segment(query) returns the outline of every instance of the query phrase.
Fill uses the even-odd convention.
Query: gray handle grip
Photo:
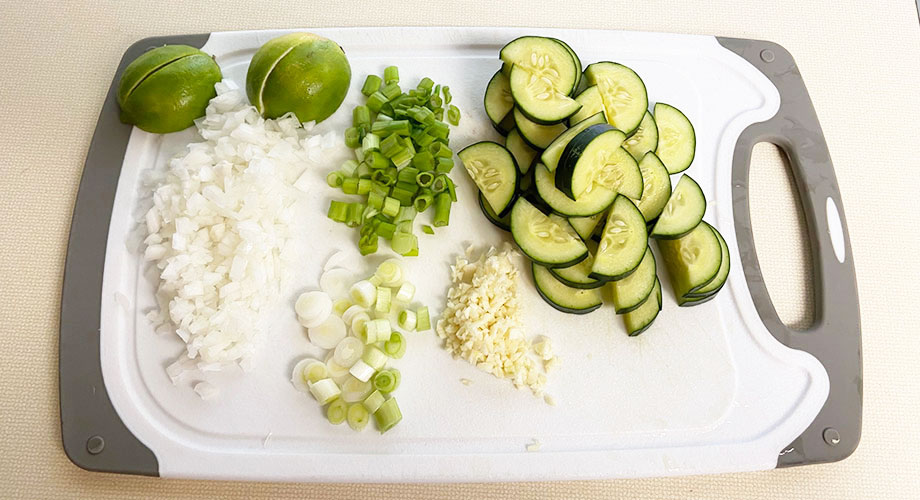
[[[764,122],[753,124],[743,131],[735,146],[732,176],[735,227],[745,275],[757,311],[768,330],[784,345],[811,353],[824,365],[830,380],[830,392],[827,400],[812,424],[778,457],[778,467],[843,460],[858,446],[861,431],[862,391],[861,334],[856,281],[845,217],[833,167],[821,127],[806,88],[791,54],[782,47],[772,42],[718,37],[719,42],[748,61],[769,78],[779,91],[782,103],[775,116]],[[760,142],[773,143],[784,151],[789,159],[803,208],[811,246],[815,285],[815,323],[804,331],[791,330],[779,319],[764,283],[754,245],[748,198],[748,177],[753,146]],[[835,250],[832,233],[839,235]],[[836,209],[829,210],[830,202]]]
[[[75,465],[88,470],[153,475],[159,475],[157,458],[124,425],[111,403],[104,384],[100,363],[100,306],[107,237],[119,175],[132,127],[120,122],[116,96],[118,81],[126,66],[145,51],[166,44],[183,44],[202,47],[210,35],[208,34],[146,38],[133,44],[125,53],[119,65],[101,111],[87,156],[74,209],[64,274],[61,304],[59,361],[60,383],[60,404],[63,446],[66,454]]]

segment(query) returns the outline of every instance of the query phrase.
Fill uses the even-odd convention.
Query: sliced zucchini
[[[602,112],[599,112],[579,122],[561,133],[546,147],[541,156],[541,160],[548,170],[552,173],[556,168],[565,148],[571,140],[579,133],[591,125],[602,124],[606,122]]]
[[[563,43],[551,38],[526,36],[512,41],[500,50],[500,57],[504,62],[512,64],[509,76],[511,91],[516,104],[530,120],[542,124],[550,124],[562,122],[580,109],[581,105],[570,97],[576,86],[579,72],[576,60]]]
[[[660,215],[651,233],[652,237],[660,239],[670,239],[679,238],[696,228],[702,219],[706,209],[706,201],[702,190],[696,181],[688,175],[684,174],[681,178],[671,194]]]
[[[625,137],[621,131],[612,128],[608,125],[592,125],[580,133],[569,142],[555,173],[556,187],[575,201],[586,195],[596,188],[602,187],[636,199],[641,198],[643,187],[642,176],[637,163],[630,154],[619,146]]]
[[[519,198],[515,203],[511,213],[511,233],[515,241],[525,255],[535,262],[550,267],[567,267],[575,264],[585,259],[588,254],[587,247],[567,221],[561,217],[553,215],[547,216],[539,210],[525,198]]]
[[[553,212],[569,217],[581,217],[594,215],[600,213],[609,208],[618,192],[599,186],[586,193],[576,201],[570,198],[556,188],[554,174],[543,165],[538,163],[534,168],[534,183],[538,196],[550,207]]]
[[[505,146],[512,154],[515,159],[518,168],[522,174],[526,174],[532,164],[538,153],[525,142],[521,136],[519,130],[515,128],[508,133],[505,142]]]
[[[576,65],[576,81],[573,87],[572,92],[568,95],[574,96],[576,92],[579,87],[583,76],[582,71],[582,64],[580,59],[571,47],[567,43],[560,39],[553,39],[555,40],[564,46],[571,56]]]
[[[660,282],[656,277],[652,292],[646,300],[636,309],[623,315],[624,324],[629,336],[636,336],[642,333],[648,329],[656,318],[661,309],[661,287]]]
[[[647,111],[646,112],[635,132],[624,142],[623,147],[638,161],[642,159],[647,152],[655,151],[658,144],[658,127],[652,114]]]
[[[721,266],[722,254],[721,246],[717,235],[708,224],[703,223],[699,225],[688,234],[680,238],[671,240],[659,240],[658,244],[665,267],[668,271],[673,289],[676,297],[681,298],[688,294],[699,291],[715,279]]]
[[[719,241],[721,252],[721,261],[719,270],[714,279],[709,283],[696,291],[687,294],[685,298],[703,298],[710,295],[713,295],[719,291],[726,282],[730,269],[730,257],[728,248],[724,239],[718,230],[710,225],[710,229],[714,232]]]
[[[460,151],[458,155],[472,179],[498,216],[502,217],[509,212],[518,193],[520,174],[513,157],[509,151],[499,144],[489,141],[483,141],[469,146]]]
[[[639,126],[648,108],[648,101],[646,87],[640,77],[631,69],[623,65],[611,62],[600,62],[589,65],[584,72],[589,84],[597,86],[604,106],[606,116],[609,124],[629,135]]]
[[[510,130],[509,125],[513,126],[513,116],[510,114],[514,106],[508,78],[500,71],[495,73],[488,83],[486,89],[484,97],[484,107],[487,115],[494,128],[503,135],[507,135]]]
[[[647,222],[651,223],[660,215],[669,199],[671,194],[671,185],[669,173],[665,167],[653,152],[649,152],[638,162],[643,181],[643,190],[641,198],[634,201]]]
[[[575,100],[582,105],[581,109],[569,118],[569,124],[574,125],[595,114],[604,112],[603,102],[598,89],[596,86],[590,86],[575,97]]]
[[[676,174],[689,168],[695,156],[695,131],[689,119],[678,109],[665,103],[656,103],[654,109],[654,115],[657,126],[659,138],[656,153],[671,174]]]
[[[602,304],[602,297],[599,289],[583,289],[570,287],[557,280],[549,269],[532,262],[532,270],[536,288],[541,297],[550,305],[561,312],[576,314],[586,314],[599,308]]]
[[[524,141],[533,148],[539,150],[543,150],[552,143],[554,139],[566,130],[566,126],[561,123],[553,125],[543,125],[534,122],[527,118],[519,108],[515,107],[513,111],[513,115],[516,127]]]
[[[655,258],[650,248],[647,249],[637,269],[625,278],[610,283],[613,301],[617,314],[629,312],[639,307],[649,296],[653,289],[657,271]]]
[[[575,288],[588,289],[599,288],[607,282],[591,278],[589,274],[593,265],[594,258],[590,251],[588,257],[575,265],[564,268],[552,268],[550,271],[554,277],[567,286]]]
[[[627,197],[618,194],[611,208],[598,247],[590,276],[600,280],[618,280],[627,277],[637,269],[647,250],[648,242],[645,221],[638,209]]]
[[[569,217],[569,222],[583,240],[588,241],[594,233],[599,223],[603,218],[605,214],[602,212],[592,216],[582,217]]]
[[[478,195],[479,203],[481,210],[486,217],[492,224],[501,229],[506,231],[510,231],[510,214],[500,218],[495,213],[481,192]]]

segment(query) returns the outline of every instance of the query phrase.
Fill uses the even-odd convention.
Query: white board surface
[[[734,264],[726,287],[715,300],[695,308],[678,308],[663,272],[664,309],[649,332],[630,339],[610,306],[585,316],[562,315],[544,303],[534,290],[523,258],[520,262],[527,334],[552,337],[562,364],[550,375],[547,390],[557,401],[555,408],[459,360],[452,359],[433,332],[410,335],[407,355],[393,364],[404,374],[398,396],[404,422],[386,434],[329,426],[316,403],[293,388],[289,381],[292,365],[306,354],[316,354],[293,316],[292,303],[298,292],[316,287],[323,263],[337,248],[353,252],[358,265],[354,231],[326,219],[325,211],[336,192],[325,185],[325,173],[341,164],[341,156],[319,167],[300,218],[302,265],[291,275],[291,286],[270,321],[251,374],[232,369],[205,377],[222,391],[218,400],[202,401],[187,383],[173,386],[163,369],[185,348],[179,339],[156,335],[142,313],[153,305],[154,284],[144,276],[145,263],[124,244],[134,226],[140,174],[146,168],[158,168],[196,136],[192,130],[160,137],[134,130],[125,156],[111,222],[104,275],[100,355],[108,394],[126,426],[157,455],[162,476],[307,481],[449,481],[570,479],[667,475],[774,468],[778,454],[811,423],[827,396],[828,382],[821,364],[809,354],[784,348],[761,324],[747,290],[734,236],[730,180],[732,151],[738,134],[749,124],[770,118],[779,106],[779,95],[766,78],[711,37],[604,31],[486,28],[354,28],[309,30],[336,40],[348,54],[353,74],[351,90],[339,111],[315,129],[343,131],[349,124],[365,76],[394,63],[410,86],[424,75],[450,87],[464,119],[450,134],[454,151],[482,139],[498,140],[481,106],[485,85],[500,65],[497,55],[501,45],[525,33],[555,36],[568,42],[586,64],[609,59],[631,66],[645,80],[651,105],[660,100],[679,107],[696,126],[697,156],[688,172],[701,185],[709,201],[705,219],[720,229],[730,247]],[[437,318],[449,284],[449,263],[471,243],[480,249],[509,240],[509,236],[486,222],[477,205],[474,186],[459,166],[453,173],[461,202],[453,208],[450,227],[435,237],[420,236],[420,256],[410,260],[409,270],[423,300]],[[215,55],[225,76],[242,85],[250,57],[261,44],[283,31],[215,33],[202,50]],[[129,296],[129,311],[115,300],[116,291]],[[535,439],[542,443],[538,452],[524,450]]]

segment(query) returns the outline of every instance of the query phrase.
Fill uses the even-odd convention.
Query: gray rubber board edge
[[[159,472],[157,457],[127,429],[115,411],[107,394],[100,366],[100,326],[101,294],[107,237],[119,175],[132,127],[120,121],[116,97],[118,81],[126,66],[147,50],[167,44],[183,44],[201,48],[209,38],[208,34],[145,38],[131,45],[123,55],[105,99],[88,152],[74,208],[64,273],[61,303],[59,359],[61,428],[64,451],[74,464],[86,470],[158,476]]]
[[[780,453],[776,465],[780,467],[839,461],[853,453],[860,441],[862,410],[862,369],[860,317],[855,273],[843,205],[827,145],[814,108],[796,63],[788,51],[776,43],[765,41],[717,37],[720,44],[742,57],[764,74],[779,91],[781,103],[776,115],[766,121],[750,125],[740,136],[734,150],[732,174],[733,209],[736,233],[743,269],[757,312],[766,327],[777,340],[790,347],[810,353],[822,363],[829,377],[830,387],[828,398],[814,420],[804,432]],[[764,282],[754,244],[749,205],[748,184],[752,148],[759,142],[772,143],[782,149],[788,158],[805,218],[812,255],[815,301],[815,321],[808,329],[799,331],[788,328],[777,315]],[[837,261],[831,241],[826,210],[828,198],[832,199],[838,210],[842,228],[845,257],[843,262]]]

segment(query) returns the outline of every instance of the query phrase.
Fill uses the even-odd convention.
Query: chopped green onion
[[[448,187],[445,179],[448,178],[443,174],[436,177],[431,186],[431,190],[436,194],[446,191]]]
[[[402,168],[408,166],[414,156],[415,152],[410,148],[404,148],[393,156],[391,160],[398,168]]]
[[[446,174],[450,172],[454,166],[454,162],[452,158],[438,158],[436,168],[436,172],[440,174]]]
[[[421,307],[416,310],[416,319],[417,317],[416,329],[419,331],[425,331],[431,329],[430,321],[429,312],[427,307]]]
[[[370,96],[379,89],[382,81],[380,77],[373,74],[367,76],[362,88],[362,93],[366,96]]]
[[[378,236],[382,237],[388,240],[392,239],[396,231],[396,225],[392,223],[383,221],[379,223],[376,229]]]
[[[398,320],[398,325],[403,329],[407,331],[413,331],[415,328],[417,323],[417,319],[416,315],[413,311],[409,310],[404,310],[399,313]]]
[[[411,126],[408,120],[396,120],[382,121],[378,120],[371,126],[371,132],[380,135],[382,138],[390,135],[409,136],[411,132]]]
[[[418,169],[411,167],[405,167],[399,171],[397,178],[398,181],[403,182],[413,183],[417,183],[416,177],[419,173]]]
[[[345,222],[347,219],[348,211],[348,207],[349,203],[340,201],[332,200],[329,207],[327,214],[328,218],[337,222]]]
[[[385,342],[391,339],[392,329],[388,319],[384,318],[379,318],[369,321],[364,325],[364,329],[361,334],[361,338],[365,344],[373,344],[379,342]],[[388,311],[378,311],[379,312],[388,313]]]
[[[378,236],[374,234],[360,236],[358,244],[361,255],[367,255],[375,253],[378,249]]]
[[[378,428],[381,434],[386,432],[398,423],[402,419],[402,415],[395,398],[390,398],[383,403],[374,413],[374,417]]]
[[[350,299],[356,304],[364,308],[369,308],[376,303],[377,287],[365,279],[354,284],[353,284],[349,291]]]
[[[441,108],[443,102],[437,91],[430,96],[428,103],[428,107],[433,110]]]
[[[460,120],[461,116],[459,108],[453,105],[450,105],[447,112],[447,118],[449,123],[455,126],[459,125]]]
[[[424,171],[418,173],[415,178],[415,182],[421,187],[430,187],[435,177],[431,172]]]
[[[398,83],[399,79],[398,68],[395,66],[387,66],[384,71],[384,82],[388,85],[392,83]]]
[[[361,162],[358,166],[357,170],[355,171],[355,175],[359,178],[371,178],[371,170],[369,166],[366,162]],[[358,151],[360,150],[355,150]]]
[[[364,400],[363,405],[366,408],[368,412],[372,413],[376,412],[379,407],[384,403],[386,399],[384,395],[379,391],[375,390]]]
[[[363,331],[365,325],[370,319],[368,313],[363,310],[352,316],[350,324],[353,332],[359,332]]]
[[[384,342],[384,351],[390,358],[399,359],[404,355],[406,348],[406,341],[402,334],[398,332],[392,332],[390,339]]]
[[[397,222],[397,232],[408,233],[412,233],[413,221],[409,220]],[[409,208],[408,206],[404,208]]]
[[[363,403],[355,403],[348,406],[347,413],[347,423],[353,430],[359,432],[365,429],[368,423],[370,414]]]
[[[368,206],[373,208],[379,211],[383,208],[385,196],[377,192],[373,191],[368,194]]]
[[[443,108],[438,108],[434,111],[436,119],[440,121],[443,120],[444,116],[444,112]]]
[[[365,162],[369,168],[373,169],[378,170],[384,169],[388,167],[390,162],[379,150],[368,153]],[[378,150],[380,146],[380,143],[378,143]]]
[[[416,168],[421,171],[429,171],[435,169],[435,163],[433,155],[428,151],[419,151],[413,158],[412,166]]]
[[[349,177],[353,176],[358,168],[359,164],[358,162],[352,159],[344,161],[340,167],[340,171],[344,177]]]
[[[341,399],[336,399],[328,406],[326,414],[329,422],[334,425],[338,425],[344,422],[346,418],[347,404]]]
[[[402,283],[404,271],[401,263],[398,259],[394,258],[382,262],[375,271],[375,276],[379,277],[383,286],[396,286]]]
[[[366,155],[373,151],[379,151],[380,145],[380,137],[373,133],[368,133],[362,141],[361,151]]]
[[[341,188],[345,194],[357,194],[358,178],[348,178],[343,180]]]
[[[383,93],[378,90],[371,94],[368,98],[366,105],[369,109],[371,111],[379,113],[384,105],[387,103],[388,99]],[[380,116],[378,115],[377,119],[380,120]]]
[[[435,212],[433,220],[433,225],[436,227],[440,227],[447,226],[449,223],[450,210],[452,201],[449,193],[442,192],[436,196],[434,204]]]
[[[414,176],[412,181],[397,181],[394,187],[403,191],[407,191],[413,195],[418,192],[419,186],[415,183]]]
[[[401,207],[398,214],[395,219],[395,222],[412,221],[414,220],[417,214],[415,209],[409,205],[405,207]]]
[[[417,237],[414,235],[409,233],[397,232],[393,237],[391,244],[393,251],[401,255],[408,256],[413,252],[413,250],[417,251],[418,246],[417,241]]]
[[[341,391],[337,384],[330,378],[326,378],[317,381],[309,385],[310,392],[321,405],[326,405],[340,396]]]
[[[452,96],[449,89],[449,86],[443,86],[442,89],[442,93],[444,97],[444,105],[449,105],[452,100]]]
[[[384,201],[384,205],[381,211],[384,214],[393,217],[397,215],[399,210],[400,205],[400,201],[396,198],[392,197],[386,197]]]
[[[395,83],[390,83],[381,88],[380,91],[387,99],[387,101],[391,101],[397,97],[401,94],[401,89],[398,84],[394,82]]]
[[[357,127],[364,125],[366,126],[371,124],[370,115],[370,111],[367,106],[359,105],[354,108],[353,113],[353,126]]]
[[[349,299],[343,299],[336,300],[333,304],[333,311],[341,317],[344,313],[344,312],[354,305]]]
[[[370,193],[373,183],[371,179],[358,179],[357,192],[358,195],[367,195]]]
[[[387,313],[390,311],[391,299],[391,292],[390,288],[379,286],[377,288],[377,298],[375,308],[376,312]]]
[[[350,203],[348,207],[348,214],[347,218],[345,222],[349,227],[356,227],[363,222],[363,218],[365,207],[365,205],[360,203]]]
[[[445,177],[445,181],[447,185],[447,190],[452,202],[457,202],[457,198],[455,186],[454,182],[445,174],[441,174]]]
[[[407,303],[411,301],[414,296],[416,288],[413,284],[408,282],[404,282],[400,287],[396,293],[395,300],[400,303]]]
[[[346,145],[350,148],[354,148],[358,147],[360,139],[358,130],[354,127],[351,127],[345,130],[345,141]]]
[[[376,371],[383,369],[388,359],[385,353],[375,346],[371,345],[366,347],[365,351],[362,357],[362,359],[365,363]],[[389,322],[386,320],[373,320],[376,321],[384,321]]]
[[[417,87],[420,91],[424,91],[425,95],[426,94],[430,93],[434,84],[433,80],[425,76],[419,83]]]
[[[377,373],[373,379],[373,385],[376,390],[382,393],[390,393],[395,391],[398,387],[401,380],[401,375],[398,369],[392,368],[388,368]]]
[[[375,274],[367,279],[368,282],[372,283],[375,287],[379,287],[381,284],[381,280]]]
[[[427,234],[432,235],[434,234],[434,230],[431,226],[427,225],[423,225],[422,227],[422,231]]]
[[[398,187],[394,187],[391,193],[391,198],[397,200],[400,205],[404,206],[408,206],[412,204],[415,192],[410,190],[405,189],[397,186]],[[395,213],[391,215],[395,216]]]
[[[419,192],[415,198],[413,202],[414,207],[417,212],[421,213],[425,211],[430,207],[434,200],[434,196],[431,190],[426,188],[424,188],[419,190]]]

